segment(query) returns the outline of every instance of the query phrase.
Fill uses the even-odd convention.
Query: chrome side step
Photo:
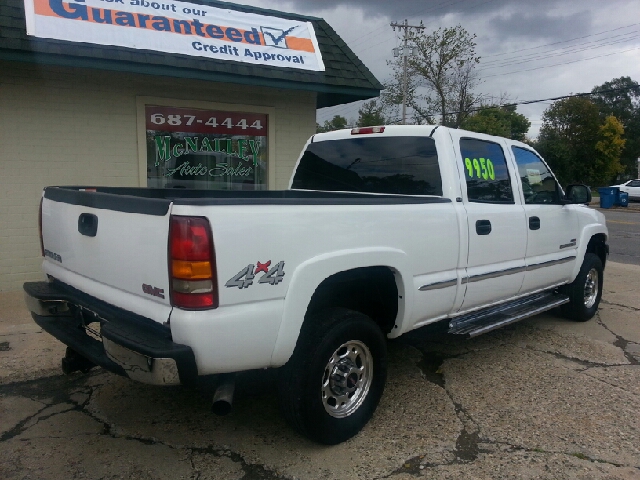
[[[470,338],[519,321],[538,314],[564,304],[570,301],[566,295],[550,292],[544,292],[484,310],[454,318],[450,320],[448,334],[464,335]]]

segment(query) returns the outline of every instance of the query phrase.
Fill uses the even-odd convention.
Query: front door
[[[576,260],[578,236],[578,225],[576,213],[573,207],[560,204],[560,187],[545,163],[532,151],[523,147],[511,146],[517,165],[523,192],[528,238],[526,253],[527,270],[522,288],[522,294],[569,281],[572,274]]]

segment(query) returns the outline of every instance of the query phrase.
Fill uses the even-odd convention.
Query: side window
[[[629,183],[628,186],[633,187],[640,187],[640,180],[634,180]]]
[[[536,154],[529,150],[517,147],[512,147],[518,167],[520,177],[522,182],[525,204],[553,204],[559,202],[559,194],[560,190],[555,179],[544,162]]]
[[[502,203],[514,203],[514,199],[505,157],[501,145],[492,142],[475,139],[462,138],[460,142],[460,146],[465,172],[467,187],[467,194],[469,202]]]

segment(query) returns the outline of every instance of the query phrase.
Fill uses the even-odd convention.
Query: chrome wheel
[[[328,445],[334,445],[355,436],[371,418],[384,391],[387,369],[387,348],[385,335],[379,326],[369,317],[359,312],[342,308],[329,308],[315,313],[306,318],[301,330],[299,339],[293,354],[287,363],[280,369],[278,379],[280,405],[283,415],[300,433],[318,442]]]
[[[584,305],[587,309],[593,307],[596,302],[598,296],[599,284],[599,276],[598,271],[593,267],[588,273],[586,279],[584,289]]]
[[[324,370],[321,392],[323,405],[327,413],[335,418],[344,418],[355,412],[365,400],[371,386],[373,377],[373,358],[367,346],[360,341],[352,340],[341,345],[332,355]]]

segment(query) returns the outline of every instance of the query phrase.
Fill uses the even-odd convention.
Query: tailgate
[[[49,187],[45,191],[42,208],[42,227],[45,256],[44,268],[45,272],[78,289],[108,302],[162,322],[166,321],[170,312],[168,257],[169,218],[171,202],[165,199],[140,197],[91,191],[74,188]]]

